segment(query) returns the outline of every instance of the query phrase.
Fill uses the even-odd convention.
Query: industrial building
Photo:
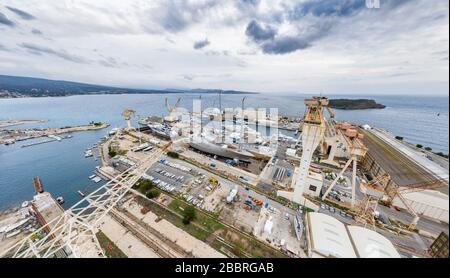
[[[308,238],[308,256],[312,258],[356,258],[357,256],[355,252],[345,226],[344,224],[335,218],[321,213],[307,213],[307,225],[306,229]]]
[[[322,213],[317,213],[313,212],[307,214],[306,228],[308,245],[308,256],[312,258],[400,258],[399,254],[393,245],[388,239],[376,232],[359,226],[347,226],[335,218]]]
[[[400,258],[399,254],[392,244],[388,239],[376,232],[363,227],[355,226],[348,226],[347,229],[351,240],[355,248],[356,253],[359,258]]]
[[[322,189],[323,183],[323,177],[321,174],[310,171],[306,180],[307,184],[307,185],[304,190],[304,194],[311,195],[309,196],[317,197],[319,196]]]
[[[49,192],[42,192],[34,196],[31,203],[33,209],[37,216],[37,218],[41,225],[44,226],[49,223],[56,218],[61,216],[64,212],[64,210],[52,196]],[[56,223],[52,223],[47,227],[50,229],[54,229]]]
[[[449,223],[449,195],[440,192],[435,190],[425,190],[418,192],[414,192],[402,193],[403,200],[407,202],[410,207],[418,214],[447,223]],[[404,203],[400,198],[396,197],[393,201],[393,205],[404,209],[408,209]]]

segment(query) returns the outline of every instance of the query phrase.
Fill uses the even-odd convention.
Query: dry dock
[[[374,160],[382,169],[391,176],[392,182],[399,186],[406,186],[434,182],[440,178],[440,177],[421,166],[403,153],[371,132],[362,130],[361,131],[364,135],[363,143],[369,148],[368,155],[367,154],[368,159]],[[444,187],[439,190],[447,194],[448,194],[448,186]],[[372,168],[370,164],[367,168]],[[365,163],[371,164],[371,161]]]

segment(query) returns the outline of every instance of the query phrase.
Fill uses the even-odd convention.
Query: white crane
[[[160,156],[170,145],[169,144],[147,158],[111,180],[104,185],[88,195],[69,209],[64,212],[61,216],[57,217],[36,231],[6,250],[0,250],[0,257],[36,257],[40,258],[55,257],[73,257],[77,258],[92,257],[105,257],[96,237],[96,233],[103,217],[117,204],[140,178],[157,160]],[[42,233],[46,236],[36,239],[36,236]]]

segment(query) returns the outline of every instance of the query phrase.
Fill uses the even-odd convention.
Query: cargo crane
[[[0,250],[0,257],[30,258],[31,257],[43,258],[56,257],[86,258],[93,257],[106,257],[97,239],[96,234],[104,216],[108,214],[121,200],[146,171],[157,161],[162,153],[170,147],[171,142],[150,156],[131,167],[124,172],[113,178],[107,183],[86,196],[60,216],[55,218],[25,238],[5,250]],[[36,238],[38,234],[43,234],[43,236]]]
[[[426,190],[431,190],[438,189],[449,185],[446,179],[436,179],[427,182],[408,185],[399,187],[400,186],[395,186],[392,188],[385,191],[392,203],[396,197],[404,204],[409,213],[411,213],[414,217],[408,228],[411,230],[415,229],[420,219],[420,217],[418,214],[405,198],[404,195],[410,193],[414,192],[418,192]]]
[[[395,198],[396,198],[403,203],[407,211],[413,216],[413,220],[409,224],[408,229],[413,230],[415,229],[420,219],[421,218],[404,197],[404,194],[442,188],[448,185],[445,179],[436,179],[428,182],[408,185],[399,187],[395,185],[391,187],[387,186],[391,178],[389,174],[384,174],[375,178],[371,181],[367,183],[361,183],[361,191],[365,194],[365,198],[354,209],[357,216],[356,220],[365,224],[369,223],[375,226],[375,220],[374,218],[379,201],[386,195],[389,199],[386,205],[390,206]]]
[[[304,188],[306,185],[313,154],[325,136],[326,126],[326,120],[323,114],[323,108],[328,107],[329,105],[329,99],[325,97],[314,97],[304,101],[306,108],[307,108],[303,119],[301,136],[302,144],[302,153],[300,165],[297,171],[297,179],[296,179],[293,193],[280,191],[276,194],[287,198],[299,204],[302,204],[304,200],[303,195]]]
[[[371,181],[367,183],[361,183],[360,188],[361,192],[365,194],[365,198],[355,208],[356,218],[355,218],[357,222],[361,222],[365,224],[371,224],[375,227],[375,217],[379,200],[383,198],[385,191],[391,177],[387,174],[383,174],[383,175],[376,177]]]
[[[345,138],[350,156],[344,167],[332,183],[328,188],[324,195],[322,196],[322,200],[326,200],[325,199],[337,183],[344,173],[349,167],[352,163],[352,178],[351,182],[352,186],[352,191],[351,208],[354,208],[356,200],[356,181],[357,163],[361,158],[365,156],[368,150],[364,145],[359,139],[364,135],[358,133],[356,129],[349,128],[345,131],[344,138]]]
[[[169,114],[173,112],[177,107],[178,109],[181,99],[182,98],[178,98],[177,101],[174,106],[172,106],[168,103],[168,99],[166,96],[165,101],[165,105]]]
[[[131,118],[135,113],[135,111],[129,108],[125,109],[122,113],[122,115],[127,123],[127,125],[128,129],[132,129],[131,122]]]

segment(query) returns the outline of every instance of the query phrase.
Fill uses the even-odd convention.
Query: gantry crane
[[[85,197],[66,211],[60,216],[55,218],[22,240],[5,250],[0,250],[0,257],[11,257],[24,258],[35,257],[39,258],[58,257],[73,257],[77,258],[96,257],[104,257],[104,253],[97,239],[96,234],[104,216],[108,214],[113,208],[117,204],[148,169],[158,160],[160,156],[171,144],[171,142],[164,147],[117,176]]]
[[[122,113],[122,115],[127,123],[127,125],[128,129],[132,129],[131,122],[131,118],[135,113],[136,112],[132,109],[129,108],[125,109]]]
[[[165,105],[169,114],[173,112],[177,107],[178,109],[181,99],[182,98],[178,98],[177,101],[174,106],[172,106],[168,103],[168,99],[166,96],[165,101]]]
[[[379,201],[386,195],[389,199],[391,204],[396,197],[403,203],[407,210],[413,217],[413,219],[409,225],[408,229],[412,230],[416,228],[420,217],[408,201],[405,199],[404,194],[423,191],[426,190],[436,189],[449,185],[445,179],[437,179],[422,183],[412,184],[400,187],[395,185],[391,187],[387,186],[391,178],[389,174],[384,174],[377,177],[368,183],[361,183],[361,191],[365,194],[365,198],[354,209],[357,216],[356,219],[359,222],[368,223],[375,225],[374,215]]]
[[[326,128],[326,120],[323,114],[323,108],[328,107],[329,105],[329,99],[325,97],[312,97],[314,98],[304,100],[306,111],[303,119],[302,126],[301,141],[302,139],[302,153],[300,165],[297,170],[295,185],[293,194],[281,191],[277,194],[281,196],[285,196],[297,203],[301,204],[303,200],[303,192],[306,185],[313,154],[324,137]]]
[[[322,196],[322,200],[326,200],[325,199],[331,191],[347,169],[352,163],[352,192],[351,207],[354,208],[356,200],[356,181],[357,163],[361,158],[365,156],[368,150],[364,145],[359,139],[362,135],[357,132],[358,131],[352,129],[353,133],[351,137],[346,133],[343,137],[345,138],[347,145],[348,152],[350,153],[350,157],[346,163],[344,167],[332,183],[328,188],[324,195]]]
[[[360,188],[361,192],[365,194],[364,198],[354,209],[356,216],[355,220],[364,224],[372,224],[375,228],[375,216],[377,209],[378,203],[383,197],[390,179],[390,174],[384,174],[374,178],[371,182],[365,183],[361,183]]]
[[[412,221],[409,225],[409,229],[411,230],[415,229],[420,219],[420,217],[411,205],[405,198],[404,195],[410,193],[414,192],[418,192],[426,190],[431,190],[438,189],[449,185],[447,179],[437,178],[436,179],[429,181],[421,183],[413,184],[405,186],[396,186],[385,192],[389,197],[392,203],[396,197],[404,204],[406,208],[414,217]]]

